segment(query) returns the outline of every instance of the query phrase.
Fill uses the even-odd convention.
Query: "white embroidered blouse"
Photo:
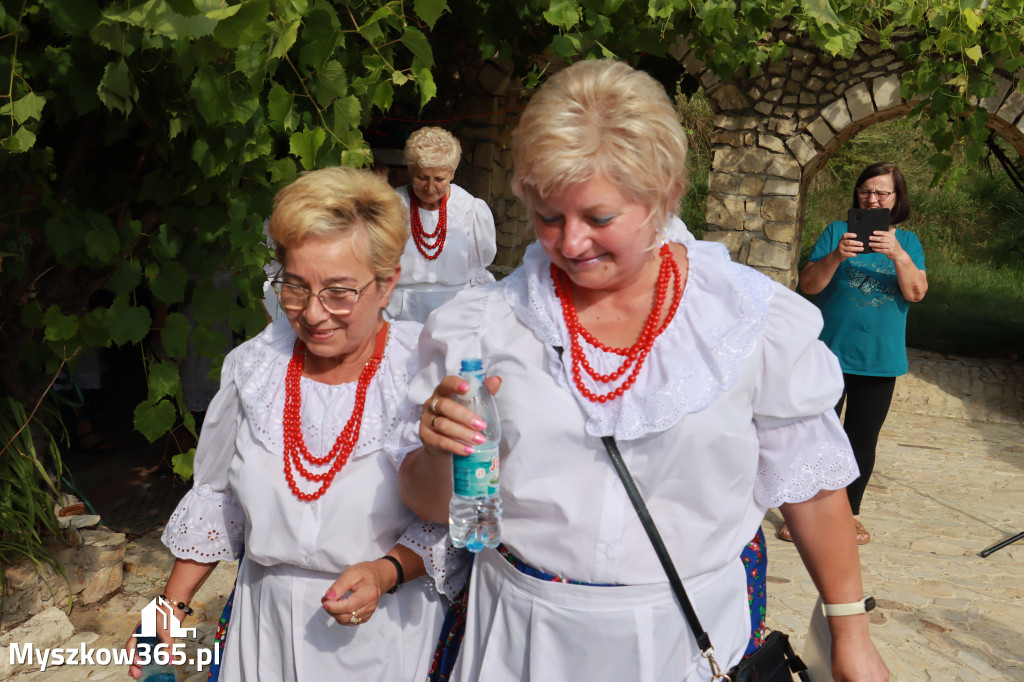
[[[393,322],[384,358],[368,389],[359,439],[349,459],[321,499],[307,503],[293,496],[284,475],[282,418],[285,398],[285,375],[296,337],[285,317],[269,325],[261,334],[233,350],[224,360],[220,390],[208,409],[196,454],[194,484],[178,506],[164,531],[163,540],[176,557],[205,563],[237,559],[244,543],[246,557],[262,565],[289,564],[313,570],[339,574],[354,563],[378,558],[400,541],[421,555],[439,590],[452,597],[460,586],[462,555],[451,548],[446,527],[420,521],[404,504],[398,495],[397,472],[405,456],[415,445],[419,411],[405,398],[409,382],[409,363],[416,347],[420,324]],[[302,378],[302,422],[304,440],[312,455],[320,457],[329,451],[353,411],[356,383],[329,385]]]
[[[676,220],[665,231],[687,247],[690,274],[675,318],[656,341],[634,386],[621,399],[602,404],[583,399],[573,382],[568,351],[563,362],[556,348],[569,349],[569,341],[549,272],[550,262],[537,243],[528,247],[523,266],[500,283],[461,292],[429,319],[419,343],[423,368],[411,385],[410,398],[415,404],[426,400],[443,375],[455,374],[463,357],[483,357],[486,372],[504,379],[496,398],[502,419],[501,476],[504,544],[527,563],[555,574],[597,584],[639,584],[665,582],[664,573],[611,465],[599,437],[614,435],[654,517],[683,578],[713,573],[735,559],[755,534],[768,507],[808,499],[821,489],[841,489],[859,474],[847,440],[833,409],[842,389],[841,371],[834,355],[817,339],[822,319],[812,304],[756,271],[732,262],[722,244],[692,240]],[[589,361],[597,372],[607,373],[621,365],[621,358],[584,345]]]

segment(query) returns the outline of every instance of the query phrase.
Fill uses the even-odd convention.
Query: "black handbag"
[[[758,650],[724,674],[715,658],[709,635],[703,629],[647,508],[619,452],[613,436],[604,436],[602,441],[656,552],[704,658],[708,660],[713,680],[724,680],[728,682],[792,682],[794,674],[803,682],[811,682],[806,672],[807,667],[796,654],[789,643],[787,635],[777,630],[772,631]]]

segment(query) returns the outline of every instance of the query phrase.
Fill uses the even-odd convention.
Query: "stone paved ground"
[[[897,681],[958,682],[1024,680],[1024,539],[983,559],[977,552],[1024,529],[1024,363],[967,360],[911,351],[911,373],[898,382],[894,405],[880,439],[877,467],[865,499],[862,517],[874,539],[860,549],[866,590],[877,597],[879,608],[872,613],[873,636]],[[142,607],[158,593],[171,561],[160,543],[158,531],[139,537],[127,550],[123,589],[104,603],[76,608],[71,617],[78,633],[65,647],[85,642],[92,648],[121,646]],[[816,595],[792,545],[773,538],[782,518],[772,509],[763,526],[769,538],[769,624],[791,633],[798,650],[802,645]],[[197,616],[185,624],[198,629],[198,646],[209,646],[220,610],[231,588],[234,566],[222,563],[196,597]],[[128,679],[122,667],[65,667],[17,675],[17,682]],[[187,682],[198,682],[206,677],[183,669]]]

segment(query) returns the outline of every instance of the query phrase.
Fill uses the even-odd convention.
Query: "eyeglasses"
[[[874,190],[863,188],[857,188],[856,191],[859,196],[864,197],[868,197],[873,194],[879,199],[883,200],[896,193],[894,191]]]
[[[327,287],[323,289],[316,295],[322,306],[330,313],[342,315],[350,313],[354,308],[360,295],[376,280],[372,279],[367,284],[357,289],[345,287]],[[310,288],[280,280],[274,280],[272,284],[282,307],[287,310],[303,310],[306,306],[312,293]]]

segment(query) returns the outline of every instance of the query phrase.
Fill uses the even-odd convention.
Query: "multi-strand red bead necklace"
[[[420,253],[428,260],[435,260],[441,255],[446,240],[447,226],[447,207],[448,193],[444,194],[440,200],[439,219],[436,230],[432,233],[427,233],[423,227],[419,212],[419,200],[410,184],[408,191],[410,202],[411,231],[414,242]]]
[[[580,323],[570,289],[568,276],[562,270],[551,264],[551,274],[561,306],[570,341],[573,380],[580,393],[590,401],[604,403],[622,396],[634,384],[655,340],[664,330],[673,318],[681,300],[682,288],[680,269],[667,244],[662,246],[659,253],[661,260],[655,296],[649,316],[636,343],[628,348],[616,348],[605,345],[588,332]],[[609,374],[600,374],[592,368],[583,350],[580,338],[602,351],[625,357],[621,367]],[[603,394],[594,393],[585,385],[580,368],[595,382],[606,384],[619,380],[633,367],[628,377],[615,389]],[[664,322],[658,327],[658,321],[667,296],[669,281],[674,279],[673,299]]]
[[[368,386],[381,363],[389,332],[389,326],[386,321],[378,332],[372,356],[362,369],[358,381],[353,412],[329,453],[323,457],[312,456],[305,445],[301,425],[301,379],[305,366],[306,345],[300,340],[296,340],[286,376],[286,397],[283,416],[284,458],[284,473],[292,493],[302,501],[312,501],[321,497],[331,485],[335,476],[347,462],[359,437]],[[314,493],[304,493],[296,483],[292,470],[293,466],[305,480],[321,485]],[[303,460],[313,466],[323,466],[331,462],[331,468],[319,474],[311,473],[303,464]]]

